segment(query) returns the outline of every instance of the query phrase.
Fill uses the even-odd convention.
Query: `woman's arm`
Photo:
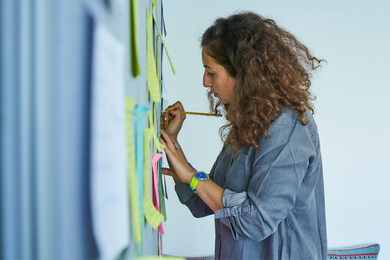
[[[185,158],[184,153],[181,149],[176,149],[171,139],[167,133],[163,130],[161,130],[162,136],[161,144],[165,145],[165,151],[168,159],[169,169],[165,168],[161,170],[163,174],[172,176],[176,180],[174,181],[179,181],[188,185],[190,184],[193,176],[195,175],[196,171],[191,168],[189,164]],[[197,194],[208,207],[214,211],[218,210],[223,208],[222,196],[224,189],[219,186],[211,180],[207,178],[207,180],[198,182],[196,189]]]
[[[209,179],[205,180],[207,181],[198,182],[197,186],[196,187],[196,191],[198,195],[210,208],[213,212],[224,208],[224,206],[222,200],[222,196],[224,191],[225,190],[216,184],[216,183]]]

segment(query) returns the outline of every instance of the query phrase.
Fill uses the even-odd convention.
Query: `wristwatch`
[[[201,172],[196,172],[196,173],[193,177],[189,186],[190,189],[195,193],[196,193],[196,187],[199,181],[204,181],[210,178],[209,177],[205,172],[199,171]]]

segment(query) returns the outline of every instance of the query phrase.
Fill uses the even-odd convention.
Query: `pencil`
[[[196,115],[211,116],[222,117],[222,114],[207,113],[197,112],[182,111],[182,114]],[[162,110],[161,112],[163,113],[168,112],[170,111],[168,110]]]

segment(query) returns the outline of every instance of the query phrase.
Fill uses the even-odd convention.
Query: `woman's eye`
[[[214,73],[208,73],[209,76],[212,77],[214,76]]]

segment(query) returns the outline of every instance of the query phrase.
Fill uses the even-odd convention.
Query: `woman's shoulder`
[[[294,126],[299,119],[299,114],[297,111],[287,107],[283,107],[282,111],[279,114],[276,120],[272,123],[271,128],[272,126],[273,125],[281,125]]]
[[[300,122],[300,113],[295,110],[288,107],[283,107],[282,111],[279,115],[277,119],[275,120],[273,124],[281,124],[294,126],[299,120]],[[312,122],[314,123],[314,119],[312,114],[310,110],[308,109],[307,108],[304,114],[306,121],[307,119],[309,123]]]
[[[308,135],[310,135],[313,141],[316,142],[318,138],[318,131],[316,123],[312,114],[310,110],[307,108],[304,114],[305,124],[301,123],[301,116],[299,112],[293,109],[287,107],[283,107],[282,111],[278,117],[271,125],[269,131],[270,135],[277,133],[278,135],[283,134],[288,135],[286,136],[291,136],[293,132],[305,133]]]
[[[281,128],[288,132],[297,132],[306,133],[311,136],[312,141],[316,143],[318,140],[318,129],[314,117],[309,109],[306,109],[305,113],[304,113],[306,124],[302,124],[300,119],[301,117],[297,111],[287,107],[284,107],[279,117],[273,123],[270,128],[270,133],[280,130]]]

